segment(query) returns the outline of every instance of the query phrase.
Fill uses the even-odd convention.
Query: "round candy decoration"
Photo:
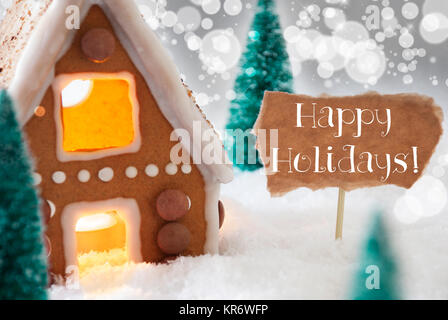
[[[225,209],[223,204],[222,201],[220,201],[218,202],[219,218],[219,228],[221,229],[222,226],[224,222],[225,216]]]
[[[96,28],[90,30],[82,37],[81,44],[82,51],[87,58],[92,61],[96,63],[102,63],[106,61],[111,57],[114,52],[115,48],[115,41],[114,37],[108,30],[100,28]]]
[[[174,223],[169,223],[162,227],[159,232],[157,238],[157,243],[160,249],[165,253],[171,255],[175,255],[180,253],[184,251],[188,246],[190,242],[191,235],[188,229],[183,225],[179,223],[173,222]]]
[[[164,220],[169,221],[174,221],[184,216],[188,212],[190,204],[189,199],[185,193],[179,190],[169,189],[162,192],[158,197],[156,203],[156,208],[158,213]]]

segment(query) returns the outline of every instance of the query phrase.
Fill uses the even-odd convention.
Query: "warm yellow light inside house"
[[[67,152],[91,151],[129,146],[133,141],[135,136],[133,118],[133,107],[130,95],[130,85],[127,80],[119,79],[80,79],[72,81],[61,91],[63,132],[63,149]]]
[[[75,229],[76,233],[78,263],[81,274],[90,268],[107,264],[115,266],[125,264],[128,260],[128,256],[126,248],[126,225],[124,220],[115,212],[107,212],[88,215],[82,217],[77,221]]]

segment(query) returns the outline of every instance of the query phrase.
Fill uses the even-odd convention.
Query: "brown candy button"
[[[175,223],[169,223],[162,227],[159,232],[157,238],[157,243],[159,247],[163,252],[167,254],[172,255],[178,254],[185,250],[189,246],[191,236],[189,230],[183,225],[179,223],[173,222]]]
[[[41,202],[41,209],[43,221],[45,225],[48,225],[49,222],[51,217],[51,208],[48,202],[49,201],[43,200]]]
[[[104,62],[111,57],[115,49],[115,41],[114,37],[108,30],[100,28],[95,28],[87,32],[82,38],[81,43],[81,47],[84,54],[88,59],[94,62],[99,63]]]
[[[156,208],[158,213],[164,220],[169,221],[174,221],[184,216],[188,212],[190,203],[188,198],[186,194],[179,190],[168,189],[162,192],[158,197],[156,203]]]
[[[225,209],[223,204],[222,201],[220,201],[218,202],[219,218],[219,228],[221,229],[222,226],[224,222],[225,216]]]

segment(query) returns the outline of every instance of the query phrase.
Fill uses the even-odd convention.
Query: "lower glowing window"
[[[126,225],[124,220],[114,211],[110,212],[98,213],[81,217],[76,224],[76,230],[77,253],[79,269],[81,274],[85,272],[93,267],[108,264],[113,266],[125,264],[129,260],[128,256],[126,238]]]
[[[130,145],[134,140],[135,136],[133,118],[133,107],[130,89],[130,83],[125,79],[101,78],[93,79],[76,79],[67,84],[62,90],[61,95],[62,101],[63,149],[67,152],[93,151],[107,149],[123,147]]]

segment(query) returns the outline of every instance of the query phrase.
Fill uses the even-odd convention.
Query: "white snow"
[[[81,285],[68,287],[53,286],[50,291],[52,299],[344,299],[349,298],[348,294],[359,252],[372,209],[381,201],[390,213],[387,220],[401,271],[403,297],[409,299],[448,299],[448,273],[446,269],[448,262],[448,217],[446,208],[436,216],[423,218],[412,224],[403,224],[396,219],[392,212],[393,204],[405,191],[395,187],[382,187],[359,190],[347,193],[343,241],[334,241],[337,194],[337,189],[330,189],[314,192],[304,189],[300,189],[281,198],[270,198],[265,186],[266,178],[260,174],[239,174],[231,184],[223,186],[223,198],[226,209],[226,221],[221,231],[220,255],[181,258],[167,265],[142,264],[117,267],[104,267],[91,272],[81,279]]]

